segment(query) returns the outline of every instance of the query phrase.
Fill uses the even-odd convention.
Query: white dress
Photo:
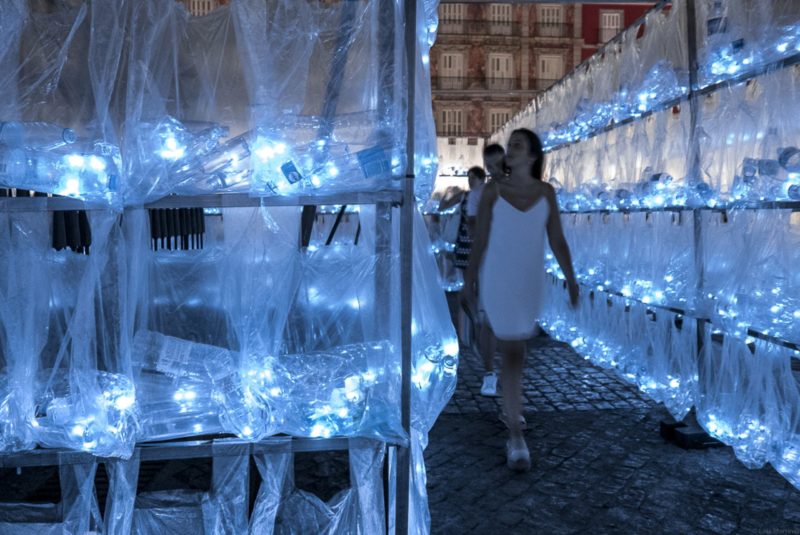
[[[544,241],[550,209],[547,199],[542,195],[527,211],[520,211],[499,195],[493,207],[489,236],[479,275],[479,290],[481,303],[496,337],[501,340],[525,340],[534,335],[543,299],[545,278],[544,263]]]

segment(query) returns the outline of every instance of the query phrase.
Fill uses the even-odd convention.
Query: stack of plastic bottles
[[[768,462],[800,488],[800,462],[796,405],[800,390],[791,370],[800,336],[800,280],[795,269],[800,223],[789,201],[800,200],[800,155],[796,115],[800,110],[796,60],[800,9],[795,1],[751,2],[743,0],[693,0],[698,43],[695,129],[688,98],[673,100],[688,93],[687,1],[673,2],[669,9],[650,12],[642,27],[629,27],[619,39],[540,99],[539,106],[525,110],[494,137],[502,143],[513,128],[529,127],[548,138],[547,177],[558,191],[562,220],[583,292],[578,310],[569,311],[563,276],[551,254],[547,269],[553,275],[544,320],[545,329],[599,365],[613,367],[680,418],[694,405],[699,421],[710,434],[733,446],[739,459],[752,468]],[[719,91],[708,86],[728,81]]]
[[[459,349],[438,279],[431,243],[420,214],[415,214],[413,256],[412,427],[410,437],[400,423],[399,207],[324,207],[302,248],[300,206],[209,209],[199,223],[183,213],[163,220],[142,205],[165,196],[241,192],[260,197],[331,195],[399,189],[397,178],[405,177],[407,71],[402,4],[382,1],[302,3],[235,0],[204,17],[193,17],[175,0],[43,3],[13,0],[0,5],[3,46],[0,51],[0,192],[64,196],[87,201],[85,233],[91,236],[90,255],[55,249],[53,215],[28,200],[3,199],[0,223],[0,447],[3,453],[42,447],[87,452],[103,459],[110,482],[105,514],[99,515],[93,484],[98,461],[65,462],[61,470],[62,502],[51,511],[19,504],[0,508],[0,532],[65,531],[234,533],[271,531],[276,523],[316,532],[379,533],[386,524],[382,482],[387,442],[408,443],[412,450],[411,520],[415,534],[429,531],[423,455],[428,431],[454,390]],[[248,442],[283,435],[287,437],[351,437],[352,489],[326,503],[292,487],[291,449],[266,449],[255,458],[263,479],[254,514],[247,518]],[[217,443],[210,489],[137,494],[137,443],[208,436],[237,438],[234,444]],[[428,198],[435,173],[435,130],[430,106],[417,105],[415,122],[416,188],[419,198]],[[436,2],[419,4],[416,101],[431,101],[427,55],[436,33]],[[193,247],[176,246],[174,240],[190,240]]]

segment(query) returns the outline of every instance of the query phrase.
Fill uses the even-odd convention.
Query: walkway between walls
[[[730,447],[687,451],[663,440],[659,434],[659,420],[667,416],[666,410],[640,396],[637,390],[609,372],[593,366],[565,345],[540,336],[529,344],[523,387],[528,428],[526,435],[534,465],[529,473],[517,475],[506,469],[504,448],[507,432],[498,420],[499,400],[478,395],[483,368],[479,358],[467,350],[462,352],[456,393],[432,430],[426,457],[433,534],[483,534],[642,533],[772,533],[800,533],[800,493],[770,467],[750,471],[736,460]]]

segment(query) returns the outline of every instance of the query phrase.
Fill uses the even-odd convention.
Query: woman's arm
[[[448,188],[445,192],[443,197],[440,201],[438,207],[438,211],[445,211],[461,202],[466,192],[464,192],[458,188]]]
[[[578,301],[578,287],[576,278],[574,273],[570,250],[563,232],[558,205],[554,188],[547,183],[543,183],[546,189],[545,192],[546,199],[550,206],[547,228],[548,241],[558,263],[567,280],[571,303],[574,307]]]

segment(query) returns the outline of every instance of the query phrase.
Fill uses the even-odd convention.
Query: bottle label
[[[156,370],[169,376],[176,377],[186,374],[191,352],[194,344],[178,339],[172,337],[164,336],[163,339],[164,342],[156,363]]]

